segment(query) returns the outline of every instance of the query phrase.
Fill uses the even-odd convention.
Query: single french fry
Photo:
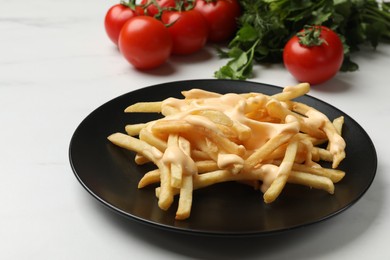
[[[333,124],[338,134],[341,135],[342,133],[342,128],[344,124],[344,116],[341,116],[333,120]]]
[[[289,174],[288,182],[291,183],[303,185],[308,187],[322,190],[326,191],[331,194],[335,193],[334,192],[334,185],[332,181],[328,178],[323,176],[315,175],[308,173],[296,171],[291,171],[290,176]]]
[[[193,176],[194,174],[198,174],[198,172],[196,172],[192,174],[185,174],[182,176],[182,180],[180,189],[180,193],[178,207],[176,214],[176,219],[181,220],[188,218],[190,215],[192,203],[193,193]],[[178,142],[179,148],[183,151],[185,155],[190,156],[191,154],[191,146],[189,141],[182,137],[178,137]]]
[[[335,129],[340,136],[342,133],[342,129],[344,122],[344,117],[342,116],[339,117],[334,119],[333,122],[332,122],[335,128]],[[330,151],[330,144],[329,141],[326,149],[326,150]],[[333,160],[333,157],[332,158]]]
[[[139,135],[140,131],[144,128],[145,128],[147,124],[145,123],[138,123],[140,124],[136,124],[126,125],[125,128],[126,133],[131,136],[135,136]]]
[[[157,183],[160,181],[160,171],[159,169],[155,169],[148,172],[142,177],[138,184],[138,188],[143,188],[149,185]]]
[[[160,191],[158,199],[158,206],[163,210],[168,210],[172,203],[173,203],[174,191],[172,186],[171,185],[171,174],[170,167],[165,166],[167,165],[162,164],[160,168]]]
[[[343,138],[338,134],[337,130],[331,122],[326,122],[324,127],[324,131],[328,137],[329,141],[329,150],[332,155],[333,155],[333,159],[332,168],[337,168],[339,164],[345,157],[346,156],[345,151],[346,144]]]
[[[172,161],[170,165],[171,173],[171,186],[175,188],[180,188],[181,186],[183,171],[182,165],[173,162]]]
[[[182,184],[182,180],[183,170],[181,165],[173,163],[171,163],[171,186],[175,188],[180,188]]]
[[[134,151],[137,153],[141,154],[158,166],[162,164],[158,159],[162,157],[162,153],[156,148],[143,141],[125,134],[119,133],[115,133],[108,136],[108,140],[114,144],[125,149]]]
[[[345,172],[341,170],[324,168],[322,167],[313,167],[307,166],[303,164],[294,164],[292,168],[292,170],[297,171],[306,172],[311,174],[325,177],[329,178],[332,182],[336,183],[340,181],[344,178],[345,174]]]
[[[190,124],[184,120],[161,120],[157,122],[151,127],[151,129],[152,133],[159,134],[167,134],[165,135],[174,134],[180,134],[194,131],[194,126]]]
[[[298,97],[303,96],[303,95],[308,93],[310,89],[310,84],[306,83],[300,83],[300,84],[293,86],[288,86],[283,89],[283,92],[273,95],[272,98],[276,99],[280,101],[286,101],[291,100]]]
[[[158,102],[139,102],[129,106],[124,110],[124,112],[129,113],[160,113],[161,111],[162,102],[160,101],[156,101]]]
[[[282,191],[287,181],[292,167],[295,160],[295,158],[298,148],[298,140],[294,140],[288,144],[285,155],[282,162],[281,163],[278,170],[276,179],[272,182],[271,186],[267,189],[263,196],[265,204],[266,203],[270,203],[274,201],[279,195]]]
[[[252,177],[254,176],[249,174],[240,176],[239,174],[233,174],[228,170],[215,170],[217,171],[209,172],[197,175],[194,176],[194,189],[198,189],[203,188],[219,183],[231,181],[236,181],[242,179],[247,179],[245,178],[252,179],[248,177]]]
[[[170,178],[171,184],[171,186],[175,188],[180,188],[181,186],[183,171],[182,165],[181,165],[178,163],[171,162],[170,164],[171,176],[171,180]],[[179,136],[176,134],[172,134],[168,136],[168,141],[167,146],[168,144],[167,150],[171,148],[172,147],[179,147],[178,140],[179,142]]]
[[[222,95],[220,94],[200,89],[190,89],[192,90],[183,91],[181,92],[183,96],[187,99],[199,99],[212,98],[219,97]]]
[[[211,160],[203,160],[201,161],[197,161],[196,164],[198,171],[198,173],[202,173],[209,172],[213,171],[218,170],[218,166],[216,162],[217,161]]]
[[[185,175],[182,180],[182,184],[180,189],[180,193],[178,205],[178,208],[176,212],[176,216],[175,219],[180,220],[186,219],[190,216],[192,203],[193,195],[193,177],[190,175]]]

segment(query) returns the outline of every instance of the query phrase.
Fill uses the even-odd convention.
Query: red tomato
[[[151,3],[148,7],[147,6],[146,11],[147,15],[152,16],[152,17],[159,13],[159,9],[158,8],[155,4],[152,3],[151,4],[152,0],[142,0],[140,4],[145,5]],[[176,4],[175,0],[156,0],[156,2],[161,8],[174,7],[176,6]]]
[[[167,11],[163,13],[162,18],[162,23],[169,25],[168,29],[172,37],[173,45],[172,54],[190,54],[195,52],[203,48],[207,41],[208,32],[208,28],[207,23],[205,19],[201,13],[196,10],[190,10],[186,11]]]
[[[288,71],[300,82],[307,82],[314,85],[322,83],[330,79],[339,71],[342,64],[344,55],[343,52],[343,45],[338,35],[327,27],[321,26],[316,28],[321,28],[320,38],[326,41],[318,46],[306,46],[299,43],[299,39],[296,35],[289,40],[284,48],[283,55],[284,64]]]
[[[122,28],[119,38],[119,48],[124,57],[136,68],[142,70],[155,68],[166,62],[171,53],[172,47],[172,39],[168,30],[162,22],[150,16],[136,16],[129,20]]]
[[[104,23],[106,32],[111,41],[117,45],[118,45],[118,40],[121,28],[129,19],[140,14],[141,10],[139,10],[135,11],[124,5],[120,4],[116,4],[109,9],[106,14]]]
[[[212,42],[219,42],[224,41],[229,39],[233,36],[237,29],[237,19],[241,13],[240,6],[237,0],[218,0],[214,1],[200,0],[196,0],[195,4],[194,9],[199,11],[203,14],[207,21],[209,28],[209,34],[208,39]]]

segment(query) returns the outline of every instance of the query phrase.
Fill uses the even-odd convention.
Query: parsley
[[[358,69],[358,65],[351,60],[351,53],[361,50],[359,46],[368,43],[375,49],[380,42],[390,42],[390,3],[383,2],[379,3],[375,0],[320,0],[316,1],[300,0],[239,0],[243,11],[238,21],[239,29],[234,37],[229,43],[227,50],[219,49],[220,58],[230,58],[227,64],[214,73],[216,78],[242,79],[250,78],[252,74],[253,62],[264,63],[282,63],[283,48],[289,39],[307,25],[324,25],[337,32],[343,42],[344,50],[344,61],[341,71],[354,71]]]

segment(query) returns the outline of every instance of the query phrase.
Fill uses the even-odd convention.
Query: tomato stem
[[[130,1],[121,0],[120,3],[121,4],[128,7],[133,10],[135,10],[135,9],[137,5],[136,0],[128,0]]]
[[[297,35],[299,39],[299,43],[304,46],[311,47],[315,46],[319,46],[323,44],[328,44],[324,39],[320,37],[321,35],[321,26],[315,25],[314,26],[308,25],[304,25],[304,30],[298,33],[297,34]]]
[[[155,0],[152,0],[148,1],[148,3],[145,8],[146,12],[147,12],[147,11],[146,7],[150,5],[154,5],[157,8],[158,12],[154,17],[155,18],[159,20],[161,20],[162,12],[163,14],[164,8]]]

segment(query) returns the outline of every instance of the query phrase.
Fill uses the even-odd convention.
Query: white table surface
[[[390,88],[389,79],[390,45],[382,45],[374,52],[369,49],[356,55],[355,60],[360,64],[360,71],[352,73],[339,73],[336,78],[320,86],[313,87],[310,94],[334,105],[354,118],[370,135],[376,147],[378,156],[378,168],[376,177],[371,187],[360,201],[341,214],[327,221],[285,234],[268,237],[232,239],[222,238],[207,238],[173,233],[146,226],[127,219],[108,210],[86,192],[76,179],[69,164],[68,153],[70,139],[78,124],[91,112],[106,101],[133,90],[158,83],[185,79],[213,78],[213,72],[227,61],[218,59],[212,46],[192,56],[172,58],[168,65],[150,72],[140,72],[133,69],[121,56],[106,36],[103,25],[103,18],[107,9],[118,1],[79,0],[57,1],[44,0],[26,1],[10,1],[0,0],[0,138],[1,142],[0,157],[0,259],[258,259],[262,257],[269,259],[389,259],[388,241],[390,228],[389,186],[390,182],[390,144],[388,132],[390,127]],[[296,83],[282,66],[255,67],[256,74],[252,81],[267,83],[283,86]]]

